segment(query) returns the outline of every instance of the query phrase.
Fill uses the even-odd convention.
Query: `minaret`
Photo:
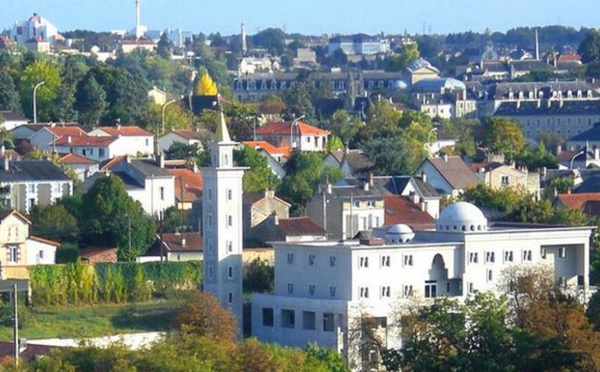
[[[228,309],[236,319],[240,337],[242,333],[243,322],[242,295],[242,245],[243,241],[242,228],[242,180],[245,168],[233,166],[233,149],[239,144],[231,140],[222,111],[220,121],[217,128],[215,141],[210,145],[211,157],[211,166],[202,169],[204,184],[202,203],[202,227],[204,254],[204,291],[215,295],[219,300],[223,308]]]
[[[141,11],[141,0],[135,0],[136,8],[136,15],[135,34],[136,39],[138,39],[143,36],[143,32],[141,28],[141,15],[140,17]]]
[[[241,40],[242,56],[246,56],[247,52],[247,43],[244,25],[244,23],[241,23]]]

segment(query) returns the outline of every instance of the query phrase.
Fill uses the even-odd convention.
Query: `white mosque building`
[[[381,237],[358,241],[322,242],[275,242],[275,286],[273,294],[254,294],[252,298],[252,332],[260,341],[304,348],[309,342],[335,349],[349,356],[349,330],[357,314],[369,314],[383,328],[387,347],[401,347],[399,333],[391,327],[395,301],[417,297],[424,300],[444,296],[464,298],[471,292],[495,290],[504,269],[516,265],[550,265],[558,284],[589,292],[589,263],[590,237],[594,227],[568,227],[515,224],[498,224],[491,226],[481,211],[471,203],[457,202],[443,209],[434,230],[414,232],[407,225],[395,225],[380,233]]]

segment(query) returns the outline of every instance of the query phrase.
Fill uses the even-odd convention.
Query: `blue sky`
[[[240,23],[244,21],[248,35],[269,27],[279,27],[287,31],[316,35],[336,33],[401,33],[406,30],[411,33],[422,33],[423,25],[434,33],[443,33],[472,30],[482,32],[488,27],[495,31],[504,31],[515,26],[539,26],[553,24],[574,26],[599,27],[597,0],[415,0],[411,1],[395,0],[300,0],[142,0],[142,23],[150,29],[159,29],[180,27],[188,31],[209,33],[219,31],[224,35],[238,33]],[[0,0],[2,7],[0,14],[0,29],[10,28],[16,20],[25,19],[36,11],[63,31],[76,29],[107,30],[133,29],[135,12],[134,0]]]

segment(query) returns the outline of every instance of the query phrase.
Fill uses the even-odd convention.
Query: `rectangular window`
[[[232,191],[233,190],[229,189],[227,191],[227,196],[228,200],[230,200],[231,201],[233,197],[232,195]]]
[[[493,271],[491,270],[487,270],[487,281],[489,282],[493,281]]]
[[[227,222],[228,226],[232,226],[233,224],[233,218],[230,214],[227,218]]]
[[[368,257],[360,257],[359,264],[360,262],[360,267],[367,268],[368,266]]]
[[[559,258],[565,258],[566,256],[566,247],[560,247],[559,250]]]
[[[308,262],[310,266],[314,266],[315,264],[315,260],[316,258],[314,254],[310,254],[308,257]]]
[[[403,258],[403,266],[413,266],[413,256],[411,255],[404,255]]]
[[[368,298],[369,296],[369,288],[367,287],[360,287],[360,298]]]
[[[209,201],[212,200],[212,189],[208,189],[208,199]]]
[[[31,193],[35,193],[36,185],[34,184],[29,184],[29,192]]]
[[[228,241],[227,244],[228,252],[230,252],[230,254],[233,250],[233,246],[232,241]]]
[[[335,297],[336,295],[336,288],[335,286],[331,286],[329,287],[330,291],[330,295],[331,297]]]
[[[329,263],[330,267],[335,267],[336,263],[336,256],[333,256],[333,255],[329,257]]]
[[[524,250],[523,253],[523,261],[532,261],[532,251],[530,250]]]
[[[382,286],[381,289],[381,297],[384,298],[388,297],[387,298],[391,297],[391,290],[390,286]]]
[[[504,185],[509,185],[509,176],[502,176],[501,179],[501,184]]]
[[[413,286],[411,285],[405,285],[403,288],[403,296],[409,298],[407,297],[412,297],[413,293]]]
[[[469,263],[474,264],[478,263],[478,252],[470,252],[469,255]]]
[[[291,328],[291,329],[295,328],[295,314],[294,310],[285,309],[281,309],[281,319],[282,325],[281,323],[282,328]]]
[[[9,254],[9,262],[13,263],[17,263],[18,261],[18,246],[16,245],[10,245],[8,246]]]
[[[504,251],[504,262],[513,262],[514,258],[513,253],[513,251]]]
[[[541,256],[542,259],[546,259],[546,248],[541,248],[540,252]]]
[[[425,298],[436,298],[437,296],[437,283],[435,282],[430,282],[426,281],[425,287],[424,290],[424,294]]]
[[[234,293],[230,292],[228,294],[228,303],[231,304],[233,303],[233,294]]]
[[[323,331],[326,332],[333,332],[334,330],[334,314],[332,313],[323,313]]]
[[[474,286],[472,282],[469,282],[468,285],[468,293],[473,293],[474,291]]]
[[[293,264],[294,260],[294,254],[292,253],[288,253],[287,256],[287,263],[289,264]]]
[[[228,275],[228,279],[233,279],[234,277],[233,271],[233,267],[232,266],[228,266],[227,271]]]
[[[493,252],[486,252],[486,263],[494,263],[495,261],[495,253]]]
[[[302,313],[303,327],[304,330],[315,330],[316,328],[316,313],[311,311],[303,311]]]
[[[165,191],[164,187],[160,187],[159,189],[160,199],[164,201],[165,199]]]
[[[268,327],[273,327],[274,323],[274,313],[272,308],[263,308],[262,311],[262,322],[263,326]]]
[[[314,296],[315,294],[315,285],[311,284],[310,286],[309,284],[309,294],[310,296]]]
[[[381,259],[381,266],[384,267],[390,267],[390,256],[382,256]]]
[[[100,157],[104,157],[105,155],[105,150],[104,148],[100,148],[99,150],[98,148],[99,156]]]
[[[293,283],[289,283],[288,282],[287,287],[288,294],[293,294],[294,290],[294,286]]]

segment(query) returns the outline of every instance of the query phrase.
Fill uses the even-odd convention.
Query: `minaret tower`
[[[134,30],[136,39],[140,39],[143,35],[143,31],[141,25],[141,0],[135,0],[136,8],[136,21],[135,28]]]
[[[247,52],[247,43],[245,30],[244,25],[244,23],[241,23],[241,36],[240,34],[241,40],[242,56],[246,56]]]
[[[210,145],[211,157],[211,166],[202,169],[204,184],[202,203],[202,225],[204,256],[204,291],[215,295],[219,300],[222,307],[229,310],[236,319],[240,336],[243,325],[242,292],[242,245],[243,241],[242,228],[242,180],[245,168],[233,166],[233,149],[239,144],[231,140],[222,111],[217,129],[215,141]]]
[[[535,59],[538,60],[539,60],[540,55],[539,54],[539,41],[538,34],[538,30],[536,27],[535,32]]]

